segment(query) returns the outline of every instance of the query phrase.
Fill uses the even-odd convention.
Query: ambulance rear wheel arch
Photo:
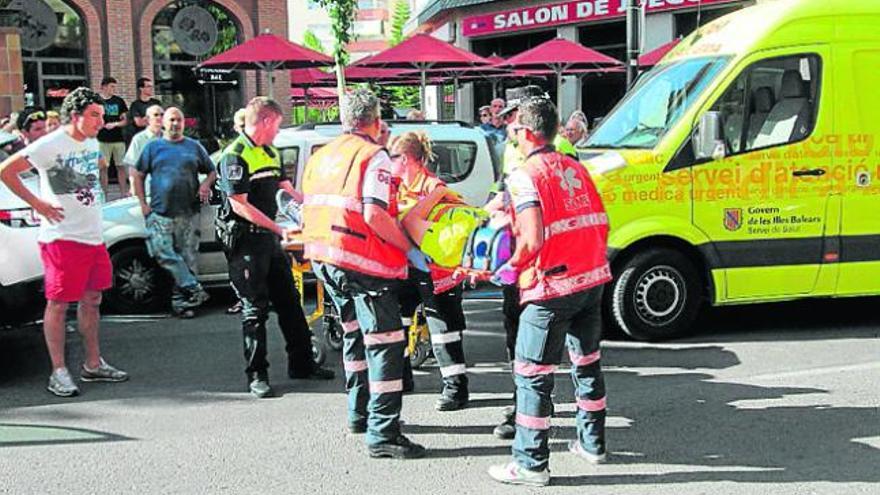
[[[698,250],[680,239],[664,237],[645,239],[618,253],[611,262],[614,279],[604,292],[605,315],[612,327],[637,340],[652,341],[661,341],[683,336],[690,331],[711,289],[705,261]]]

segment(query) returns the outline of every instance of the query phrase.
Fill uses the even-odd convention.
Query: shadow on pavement
[[[136,439],[115,434],[88,429],[45,425],[23,424],[0,423],[0,448],[16,447],[91,443],[108,442],[131,441]]]

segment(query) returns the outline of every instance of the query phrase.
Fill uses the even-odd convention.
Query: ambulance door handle
[[[826,174],[826,170],[822,168],[817,168],[815,169],[808,169],[796,170],[792,172],[792,175],[796,177],[809,176],[822,176]]]

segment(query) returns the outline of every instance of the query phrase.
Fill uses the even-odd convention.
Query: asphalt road
[[[564,451],[566,441],[574,436],[572,386],[565,372],[558,374],[551,463],[552,486],[534,490],[497,485],[484,473],[487,466],[507,460],[510,445],[490,435],[513,389],[504,355],[499,302],[473,300],[466,303],[469,325],[465,340],[472,377],[472,406],[464,411],[439,413],[432,408],[440,377],[433,361],[416,374],[416,392],[404,398],[404,433],[431,449],[428,459],[413,461],[369,460],[361,438],[345,433],[345,401],[341,376],[332,382],[291,381],[284,376],[284,358],[279,331],[270,328],[271,379],[281,397],[257,401],[245,393],[237,318],[223,314],[224,301],[217,301],[195,320],[106,318],[102,325],[104,356],[133,375],[125,384],[83,384],[81,397],[59,400],[45,391],[48,361],[40,333],[32,328],[0,333],[0,493],[18,494],[83,493],[240,493],[479,494],[498,493],[659,494],[875,494],[880,492],[880,318],[877,300],[813,301],[711,311],[700,323],[696,336],[672,343],[647,345],[614,337],[603,344],[603,359],[609,396],[609,464],[590,466]],[[77,368],[83,357],[76,334],[70,336],[70,368]],[[329,364],[341,374],[341,355],[331,351]]]

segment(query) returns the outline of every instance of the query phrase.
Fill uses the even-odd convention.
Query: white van
[[[147,235],[143,219],[136,198],[127,198],[107,204],[104,208],[104,235],[114,268],[114,287],[105,293],[104,299],[108,309],[115,312],[134,313],[155,311],[167,305],[170,291],[164,290],[170,283],[168,277],[155,263],[147,252],[144,240]],[[498,170],[483,132],[466,124],[455,122],[400,122],[390,121],[389,126],[393,136],[411,130],[425,130],[433,141],[436,159],[431,165],[432,170],[471,204],[480,205],[485,203]],[[295,187],[299,188],[304,167],[311,155],[342,132],[339,124],[312,124],[293,128],[282,129],[273,143],[279,150],[285,175],[294,181]],[[200,282],[207,285],[222,285],[228,283],[227,263],[213,229],[219,197],[215,195],[211,205],[202,208],[200,253],[198,261]]]

